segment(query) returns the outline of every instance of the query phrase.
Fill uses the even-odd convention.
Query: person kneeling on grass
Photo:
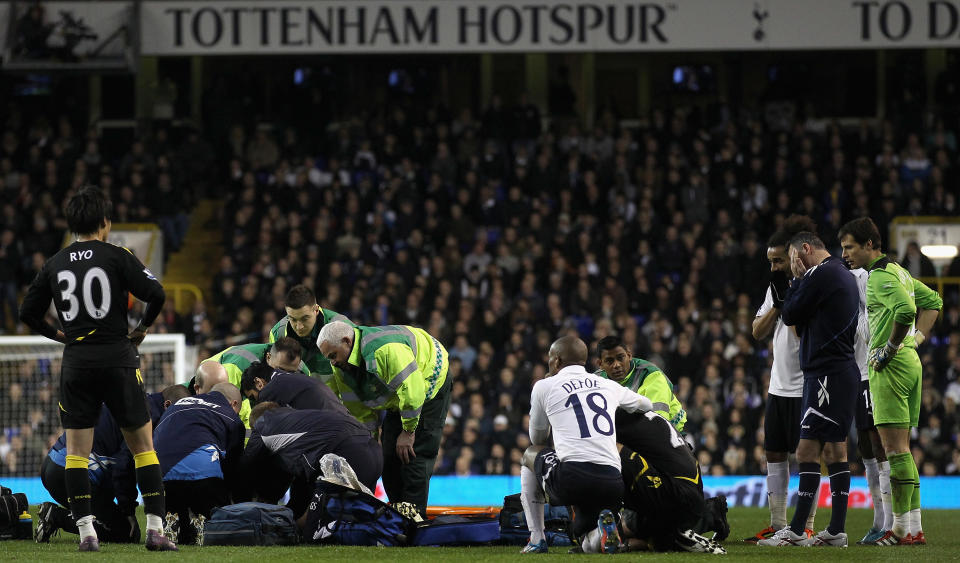
[[[520,554],[546,553],[548,548],[544,530],[544,503],[571,506],[573,511],[572,534],[587,553],[616,553],[621,546],[616,517],[624,493],[614,420],[618,407],[630,412],[652,410],[652,405],[649,399],[613,382],[593,376],[584,369],[588,355],[586,344],[577,337],[565,336],[553,342],[548,353],[548,376],[533,386],[530,403],[529,434],[532,445],[524,453],[521,474],[521,502],[531,536]],[[547,446],[551,435],[555,448]]]
[[[211,392],[181,399],[167,410],[157,426],[154,439],[164,481],[168,510],[165,534],[178,536],[181,542],[194,543],[205,519],[209,518],[213,508],[230,504],[231,492],[236,489],[238,464],[243,448],[245,429],[239,415],[241,396],[236,386],[226,381],[214,386]]]
[[[94,527],[99,537],[108,542],[135,543],[140,540],[140,529],[135,515],[137,490],[133,458],[125,444],[122,433],[109,410],[104,407],[97,425],[94,429],[94,439],[88,472],[94,487],[92,497],[95,517]],[[41,466],[41,479],[46,489],[57,502],[43,502],[39,508],[37,525],[34,534],[35,540],[40,543],[48,542],[50,537],[62,529],[72,533],[80,533],[68,508],[65,475],[66,437],[65,432],[58,439]],[[171,404],[187,395],[187,390],[181,385],[172,385],[159,392],[146,396],[155,423]]]
[[[89,457],[88,472],[92,486],[92,506],[95,519],[93,523],[98,538],[106,542],[137,543],[141,540],[141,531],[135,515],[137,504],[137,490],[133,457],[126,445],[120,429],[109,410],[104,405],[97,424],[94,429],[93,446]],[[65,472],[66,456],[66,436],[64,432],[58,439],[42,463],[40,473],[42,483],[57,503],[45,502],[40,505],[34,537],[38,543],[48,542],[51,536],[61,529],[70,533],[79,534],[78,528],[69,510],[63,507],[69,506]]]
[[[282,466],[284,474],[294,476],[288,506],[298,518],[304,515],[314,490],[314,484],[321,473],[319,460],[325,455],[332,453],[344,458],[354,471],[360,483],[373,490],[382,471],[383,461],[381,446],[365,426],[348,414],[335,410],[297,410],[271,402],[258,403],[251,412],[252,433],[243,455],[241,472],[248,479],[258,481],[278,479],[278,474],[268,471],[271,466]],[[254,490],[255,483],[251,483],[244,490]]]
[[[350,419],[355,420],[331,389],[321,381],[298,372],[291,372],[276,368],[267,363],[255,362],[243,372],[240,385],[241,393],[248,399],[246,403],[253,405],[270,402],[300,410],[310,409],[337,412]],[[273,456],[258,463],[257,474],[269,474],[271,479],[257,479],[249,490],[255,492],[260,499],[266,502],[274,502],[283,496],[294,477],[286,468],[279,456]],[[295,343],[291,338],[282,338],[277,343],[286,341]],[[252,427],[252,420],[248,420],[248,427]],[[370,434],[371,426],[367,424],[366,428]]]
[[[173,404],[183,398],[190,396],[189,391],[182,385],[177,384],[169,386],[160,392],[148,394],[147,401],[150,411],[152,426],[155,429],[164,412]]]
[[[723,496],[705,502],[699,466],[679,432],[662,416],[652,411],[640,413],[621,412],[616,415],[616,431],[625,490],[623,516],[621,524],[631,550],[649,545],[658,551],[686,551],[719,554],[727,553],[718,541],[726,538],[729,533],[729,526],[726,521],[726,501]],[[711,530],[716,532],[713,541],[699,534]]]

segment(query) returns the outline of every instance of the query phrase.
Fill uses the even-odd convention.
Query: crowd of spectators
[[[157,223],[163,230],[166,250],[175,252],[182,242],[192,201],[190,196],[213,179],[214,155],[197,131],[185,131],[175,143],[168,138],[166,129],[158,128],[150,138],[137,139],[111,154],[101,153],[102,132],[95,126],[87,127],[85,112],[46,113],[0,95],[0,281],[0,335],[23,334],[28,330],[17,322],[18,301],[45,261],[62,246],[67,227],[61,207],[75,190],[86,183],[97,184],[109,193],[114,205],[114,222]],[[13,357],[0,360],[0,475],[36,475],[41,461],[61,431],[57,406],[59,360],[42,359],[43,351],[20,347],[3,349]],[[165,373],[172,374],[170,358],[143,356],[148,379],[163,382]],[[163,315],[170,320],[174,304],[170,299]],[[57,323],[52,315],[47,320]]]
[[[693,108],[656,109],[639,128],[622,127],[613,112],[602,111],[588,130],[577,123],[542,128],[540,108],[524,100],[512,106],[497,99],[482,111],[404,104],[344,117],[319,138],[295,124],[238,122],[222,140],[193,133],[174,146],[162,128],[132,145],[128,154],[98,155],[96,130],[88,130],[82,143],[62,118],[55,128],[43,118],[5,122],[0,158],[6,195],[0,229],[13,231],[2,252],[14,252],[19,290],[45,256],[55,251],[64,227],[58,205],[71,189],[88,180],[111,191],[120,216],[157,221],[185,199],[187,180],[210,168],[193,160],[198,154],[218,163],[216,182],[223,195],[223,257],[204,302],[183,316],[168,305],[155,330],[184,332],[205,358],[232,342],[265,339],[269,328],[283,316],[283,298],[290,286],[303,282],[314,288],[322,305],[365,325],[412,324],[423,327],[449,347],[454,385],[437,474],[517,474],[524,446],[530,386],[545,375],[547,346],[561,333],[576,333],[593,347],[600,337],[619,333],[636,354],[665,369],[688,413],[687,431],[706,475],[763,473],[762,418],[771,362],[769,343],[753,341],[750,327],[767,287],[766,240],[787,214],[806,213],[818,223],[821,236],[836,253],[838,228],[852,218],[871,215],[887,240],[889,220],[898,215],[956,215],[959,188],[956,124],[935,118],[911,130],[886,121],[844,129],[833,123],[819,129],[801,120],[780,131],[746,111],[713,123]],[[921,425],[912,442],[922,474],[960,474],[960,304],[952,291],[932,337],[920,351],[925,369]],[[37,404],[43,389],[33,373],[4,373],[0,405]],[[902,259],[915,275],[928,275],[931,264],[913,250]],[[176,249],[178,231],[164,229]],[[959,275],[960,261],[953,261],[948,273]],[[25,435],[29,422],[7,435]]]
[[[541,130],[539,108],[522,101],[512,108],[496,101],[476,118],[469,109],[451,113],[440,107],[404,108],[343,121],[327,138],[309,147],[298,140],[304,132],[281,123],[232,128],[229,141],[229,186],[224,215],[226,251],[212,289],[213,311],[232,311],[207,321],[215,341],[237,334],[264,333],[278,320],[287,288],[302,281],[316,288],[321,304],[363,324],[405,323],[423,326],[449,346],[455,383],[438,473],[515,473],[527,439],[523,431],[531,383],[544,375],[546,347],[560,332],[573,331],[590,343],[616,331],[639,355],[666,369],[690,415],[688,428],[705,473],[762,473],[762,413],[770,366],[768,343],[751,339],[751,323],[767,285],[766,239],[786,215],[799,211],[816,219],[825,240],[836,250],[838,227],[855,216],[870,215],[884,228],[898,214],[956,215],[958,176],[955,133],[940,119],[920,131],[896,131],[890,121],[844,131],[834,124],[817,133],[800,123],[785,131],[771,131],[757,118],[708,124],[687,108],[655,112],[640,130],[621,128],[612,114],[604,112],[592,129]],[[924,423],[914,442],[925,473],[957,472],[960,311],[953,296],[932,344],[923,350],[926,372]],[[915,275],[929,275],[932,264],[912,247],[904,261]]]

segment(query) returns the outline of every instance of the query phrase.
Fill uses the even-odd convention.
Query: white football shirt
[[[803,391],[803,373],[800,367],[799,355],[800,339],[792,328],[785,325],[779,315],[775,322],[773,333],[773,362],[768,390],[769,394],[784,397],[802,397]],[[760,317],[766,314],[773,308],[773,300],[769,286],[766,292],[765,299],[755,316]]]
[[[573,461],[607,465],[621,469],[620,458],[616,445],[615,412],[618,407],[631,412],[651,410],[652,406],[647,398],[615,382],[589,374],[580,364],[563,368],[555,375],[539,381],[534,385],[531,397],[530,426],[530,436],[545,436],[548,429],[552,429],[554,447],[560,461]]]
[[[869,272],[862,268],[852,269],[851,273],[855,278],[857,283],[859,294],[859,315],[855,341],[855,358],[861,374],[861,381],[868,381],[867,357],[870,338],[869,323],[866,307],[866,289]]]

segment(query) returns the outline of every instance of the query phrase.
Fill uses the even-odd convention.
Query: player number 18
[[[595,413],[592,422],[593,429],[598,433],[604,436],[608,436],[613,435],[615,429],[613,421],[607,411],[607,399],[600,393],[593,392],[586,396],[586,402],[589,409]],[[589,438],[591,435],[587,422],[583,407],[577,394],[571,394],[564,406],[573,408],[578,422],[581,438]],[[602,406],[596,403],[598,399],[603,401]],[[606,423],[602,425],[600,424],[601,420]]]

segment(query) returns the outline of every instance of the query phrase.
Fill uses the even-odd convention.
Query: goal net
[[[0,337],[0,460],[0,477],[37,476],[43,459],[62,431],[58,415],[59,381],[63,345],[39,336],[17,336],[13,337]],[[184,335],[179,334],[148,335],[139,348],[142,375],[147,393],[159,391],[169,385],[189,380],[192,365],[188,358]]]

